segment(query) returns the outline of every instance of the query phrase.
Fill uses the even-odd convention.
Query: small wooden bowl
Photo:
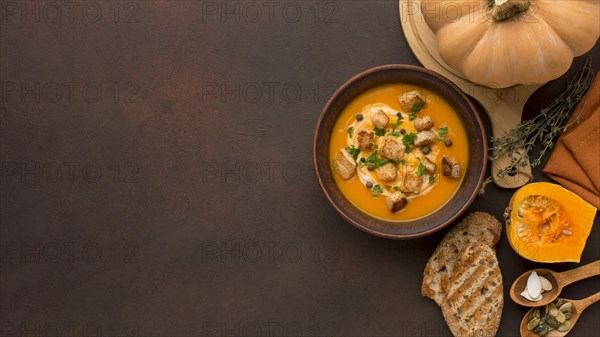
[[[397,239],[406,239],[428,235],[450,224],[465,211],[475,198],[485,175],[487,160],[487,139],[483,125],[475,107],[457,86],[444,77],[427,69],[415,66],[394,64],[376,67],[356,75],[341,86],[328,101],[323,109],[316,127],[313,146],[313,159],[317,178],[328,200],[339,213],[349,222],[356,227],[371,234],[383,237]],[[370,88],[389,83],[400,83],[413,84],[431,90],[447,101],[460,117],[467,133],[469,144],[469,161],[465,176],[458,190],[450,201],[437,211],[425,217],[411,221],[386,221],[370,216],[353,205],[342,193],[336,184],[335,177],[330,164],[329,144],[334,125],[344,108],[357,96]]]

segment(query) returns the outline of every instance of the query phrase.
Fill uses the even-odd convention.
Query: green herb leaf
[[[351,155],[354,159],[355,160],[357,160],[358,156],[360,152],[360,149],[354,147],[354,145],[351,145],[347,150]]]
[[[347,130],[349,138],[352,138],[353,137],[354,127],[350,126],[352,127],[348,128],[348,130]]]
[[[381,136],[385,135],[385,129],[381,129],[376,127],[375,126],[374,131],[377,136]]]
[[[413,133],[410,133],[403,136],[402,143],[405,145],[413,145],[416,139],[417,139],[417,135]]]
[[[389,190],[393,187],[389,185],[385,185],[386,189]]]
[[[399,191],[399,187],[397,186],[393,186],[393,188],[395,191]]]
[[[372,196],[374,197],[378,197],[383,191],[382,187],[379,185],[374,185],[372,189]]]
[[[420,103],[414,103],[411,108],[411,109],[415,114],[421,111],[423,108],[425,104],[424,102]]]
[[[419,163],[416,174],[419,178],[420,177],[423,175],[425,168],[423,164],[421,163]]]
[[[373,164],[375,168],[379,168],[389,162],[388,161],[382,158],[378,157],[378,152],[376,149],[366,160],[364,164],[363,162],[363,167],[369,164]]]
[[[435,177],[434,175],[430,175],[429,178],[429,184],[434,184],[435,182]]]
[[[409,113],[409,120],[412,121],[417,118],[416,114],[415,113],[411,113],[410,115]]]
[[[407,163],[408,162],[404,159],[402,159],[401,162],[402,165],[406,165]]]
[[[401,132],[399,131],[393,131],[392,130],[391,135],[395,137],[399,137],[401,136]]]
[[[438,136],[438,141],[444,141],[448,133],[448,127],[443,127],[439,129],[438,133],[439,137]]]
[[[397,127],[403,123],[403,118],[401,114],[398,118],[396,123],[393,123],[391,124],[392,130],[396,130]]]
[[[414,141],[416,140],[417,136],[416,134],[412,133],[404,135],[404,136],[402,140],[403,143],[406,147],[405,153],[411,153],[414,148]]]

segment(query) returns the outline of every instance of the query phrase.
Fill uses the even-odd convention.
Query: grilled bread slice
[[[495,251],[486,244],[476,243],[466,247],[461,251],[448,287],[445,301],[442,305],[442,313],[453,335],[457,337],[492,337],[496,335],[500,323],[503,306],[503,286],[502,277]]]
[[[430,258],[425,268],[423,278],[422,289],[422,295],[431,298],[440,306],[444,300],[449,278],[453,275],[456,260],[460,251],[468,244],[472,243],[481,242],[492,248],[498,242],[501,236],[502,226],[498,220],[490,214],[482,212],[474,212],[466,217],[448,233],[440,243]]]

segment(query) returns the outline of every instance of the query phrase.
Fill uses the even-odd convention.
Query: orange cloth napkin
[[[561,185],[577,194],[595,207],[600,209],[600,73],[597,73],[590,89],[577,106],[573,112],[569,122],[570,126],[560,137],[543,172]],[[578,115],[580,119],[579,124],[575,124],[575,120]]]

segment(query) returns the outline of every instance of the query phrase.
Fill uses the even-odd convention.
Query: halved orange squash
[[[572,192],[556,184],[542,182],[529,184],[521,188],[514,194],[504,215],[507,227],[507,234],[510,245],[521,256],[532,261],[548,263],[569,262],[580,262],[580,258],[592,228],[597,209]]]

